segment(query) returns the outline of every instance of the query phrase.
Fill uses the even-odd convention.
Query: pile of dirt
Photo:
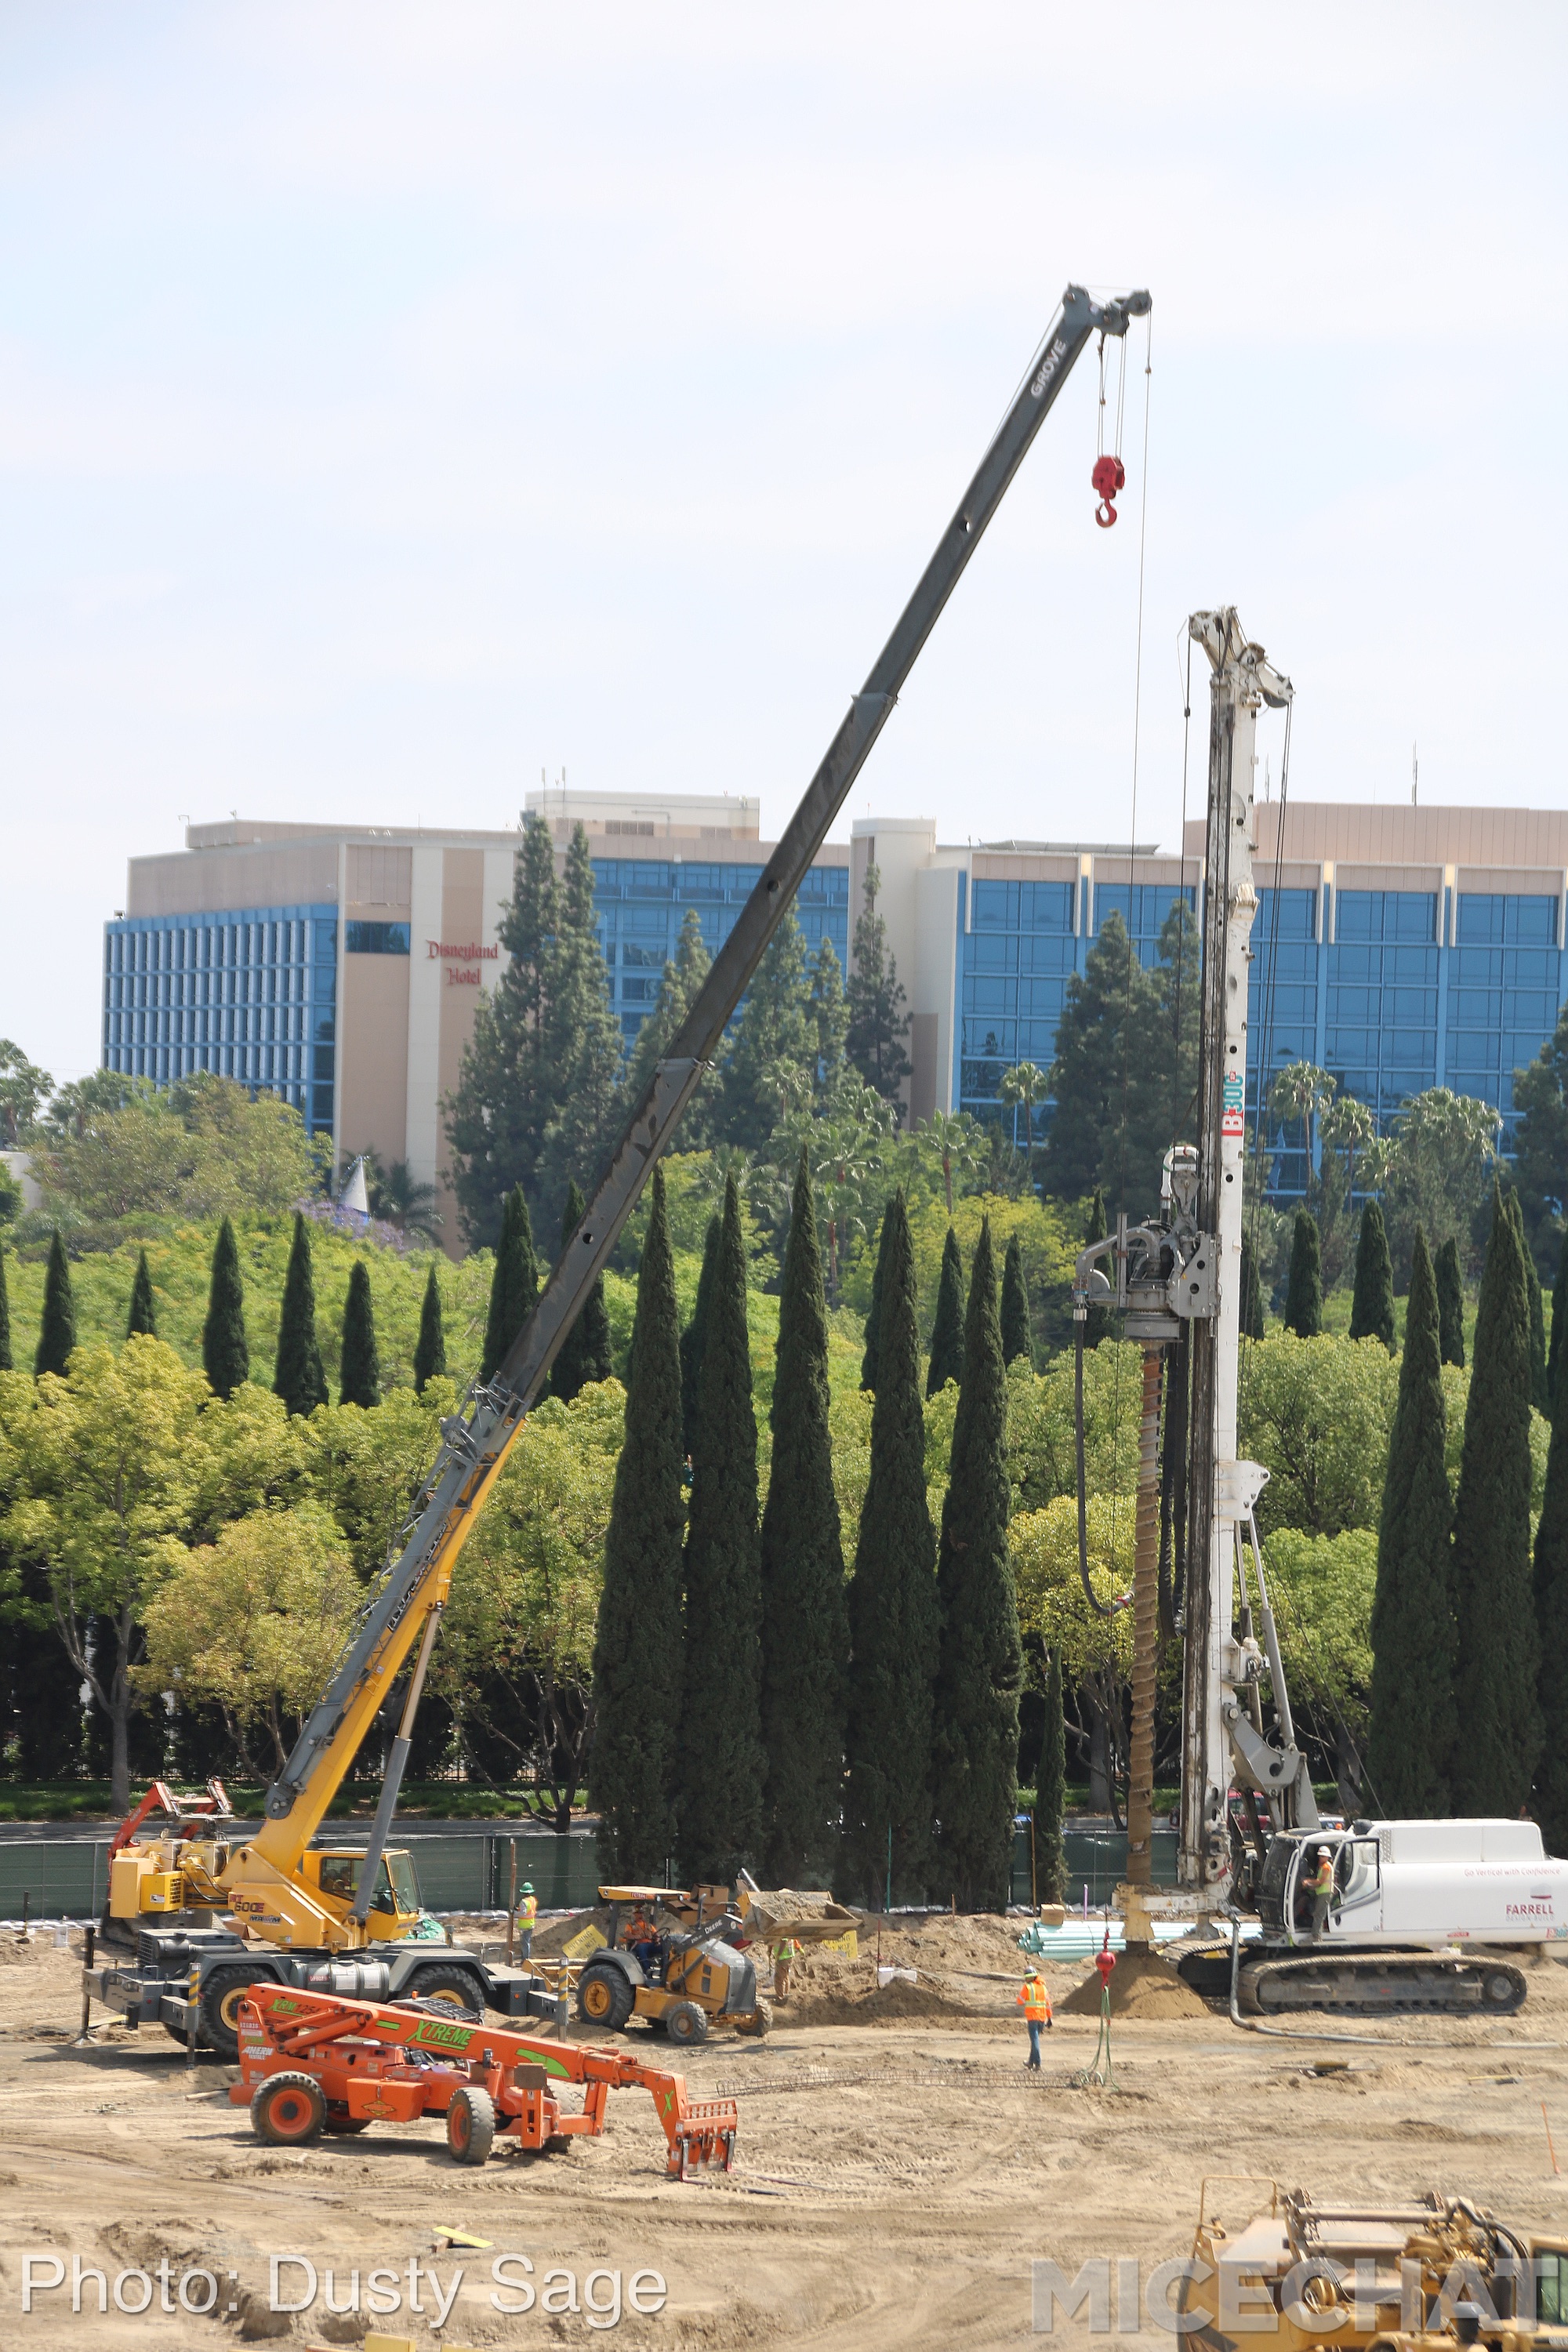
[[[1110,1982],[1110,2015],[1139,2021],[1162,2021],[1187,2017],[1206,2018],[1210,2013],[1206,2006],[1166,1961],[1147,1951],[1129,1950],[1118,1955]],[[1100,2017],[1103,2002],[1100,1974],[1092,1967],[1075,1990],[1055,2006],[1066,2015]]]
[[[942,2020],[971,2021],[971,2014],[964,2003],[933,1983],[896,1979],[881,1986],[875,1981],[875,1971],[857,1969],[850,1982],[848,1969],[837,1984],[825,1973],[807,1984],[794,1977],[789,2000],[775,2009],[775,2021],[799,2026],[886,2025]]]

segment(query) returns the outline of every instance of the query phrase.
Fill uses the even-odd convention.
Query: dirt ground
[[[360,2272],[363,2302],[373,2267],[398,2273],[396,2314],[369,2320],[424,2349],[437,2343],[489,2347],[588,2343],[686,2348],[760,2345],[922,2352],[1030,2341],[1030,2259],[1052,2256],[1070,2276],[1088,2256],[1158,2261],[1187,2252],[1203,2176],[1257,2173],[1322,2194],[1401,2200],[1438,2185],[1492,2206],[1514,2222],[1568,2230],[1568,2178],[1557,2179],[1549,2154],[1542,2103],[1568,2163],[1568,1968],[1531,1968],[1531,2000],[1514,2020],[1342,2028],[1363,2044],[1239,2032],[1221,2017],[1118,2023],[1111,2049],[1117,2088],[1074,2087],[1097,2026],[1070,2018],[1046,2038],[1046,2068],[1025,2073],[1015,1921],[938,1920],[883,1942],[883,1958],[916,1967],[916,1986],[874,1984],[874,1958],[802,1965],[774,2032],[761,2042],[724,2033],[681,2063],[696,2096],[732,2092],[741,2110],[735,2171],[669,2182],[652,2102],[640,2091],[613,2094],[605,2136],[536,2159],[498,2155],[481,2171],[453,2167],[438,2124],[376,2126],[298,2153],[264,2149],[204,2058],[193,2090],[184,2053],[162,2031],[97,2026],[90,2048],[75,2048],[79,1964],[43,1942],[0,1944],[0,2344],[214,2352],[261,2329],[299,2346],[361,2341],[364,2317],[331,2316]],[[510,2317],[492,2307],[491,2263],[502,2253],[527,2256],[540,2301],[580,2305]],[[294,2317],[267,2310],[270,2259],[293,2254],[316,2266],[318,2299]],[[161,2256],[174,2284],[188,2269],[221,2281],[219,2317],[161,2315]],[[70,2310],[71,2260],[153,2306],[143,2315]],[[67,2281],[22,2314],[23,2258],[58,2255]],[[424,2315],[411,2313],[408,2266],[432,2269],[444,2297],[460,2264],[465,2278],[441,2333],[433,2332],[429,2271],[416,2274]],[[632,2273],[658,2272],[668,2292],[658,2316],[629,2307]],[[279,2272],[283,2300],[303,2292],[298,2264]],[[437,2251],[453,2229],[489,2242]],[[1083,1969],[1052,1972],[1058,1999]]]

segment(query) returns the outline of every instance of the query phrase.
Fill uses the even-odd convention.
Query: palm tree
[[[389,1161],[384,1167],[374,1151],[367,1151],[363,1159],[371,1216],[392,1224],[406,1237],[417,1237],[435,1244],[443,1220],[437,1209],[437,1188],[416,1178],[406,1159]]]
[[[966,1113],[954,1113],[933,1112],[920,1131],[920,1141],[936,1154],[942,1170],[949,1223],[953,1215],[952,1171],[956,1166],[962,1175],[973,1170],[983,1158],[983,1139],[975,1121]]]
[[[1023,1148],[1027,1160],[1032,1163],[1033,1140],[1032,1110],[1035,1100],[1047,1098],[1048,1081],[1046,1072],[1031,1061],[1023,1060],[1002,1073],[998,1089],[1001,1101],[1015,1108],[1021,1103],[1024,1108],[1025,1140]],[[1014,1141],[1016,1147],[1016,1118],[1015,1115]]]
[[[1299,1121],[1303,1128],[1307,1152],[1306,1197],[1310,1206],[1317,1188],[1317,1124],[1337,1090],[1337,1080],[1326,1071],[1304,1060],[1298,1060],[1279,1070],[1268,1087],[1268,1106],[1275,1118],[1284,1123]]]

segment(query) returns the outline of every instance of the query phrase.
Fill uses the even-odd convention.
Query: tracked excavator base
[[[1513,2014],[1524,2004],[1528,1985],[1521,1970],[1508,1961],[1489,1956],[1342,1950],[1337,1952],[1263,1954],[1244,1960],[1237,1978],[1237,2006],[1244,2015],[1265,2017],[1305,2011],[1326,2011],[1350,2016],[1429,2014],[1455,2016]],[[1184,1954],[1176,1967],[1192,1989],[1212,1998],[1228,1991],[1229,1953],[1215,1945]]]

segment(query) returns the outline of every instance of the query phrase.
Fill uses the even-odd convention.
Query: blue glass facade
[[[727,937],[763,870],[761,863],[616,858],[594,860],[595,904],[615,1009],[629,1044],[657,1002],[665,961],[673,958],[687,909],[696,910],[710,956]],[[848,949],[848,872],[847,866],[824,865],[810,870],[796,898],[796,914],[811,959],[824,936],[831,940],[841,966],[847,971]]]
[[[300,1111],[311,1131],[332,1130],[336,1048],[337,909],[331,905],[240,909],[200,915],[125,919],[105,926],[102,1066],[164,1084],[205,1068],[258,1090],[276,1093]]]

